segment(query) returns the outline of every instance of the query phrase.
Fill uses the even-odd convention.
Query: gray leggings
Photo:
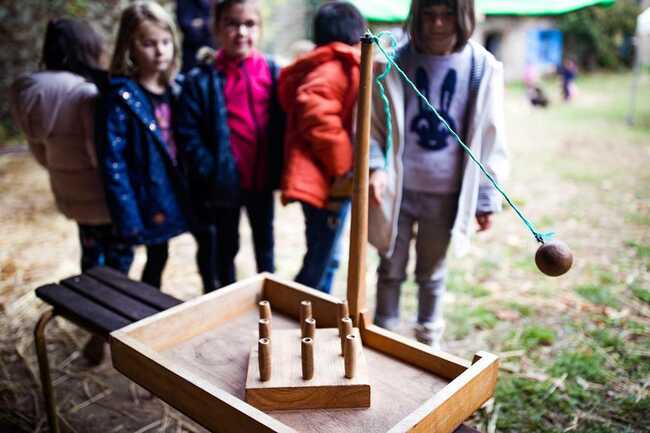
[[[445,260],[458,203],[458,194],[438,194],[404,190],[398,221],[398,231],[395,248],[391,258],[382,257],[378,269],[377,295],[375,323],[388,329],[395,329],[399,324],[399,304],[401,285],[406,279],[406,268],[408,263],[411,240],[415,237],[416,264],[415,269],[415,279],[418,285],[418,310],[417,323],[429,326],[433,330],[441,333],[445,323],[442,318],[442,297],[445,291],[446,264]]]

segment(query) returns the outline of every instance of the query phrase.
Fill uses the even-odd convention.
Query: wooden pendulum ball
[[[535,262],[539,270],[543,273],[549,276],[560,276],[567,272],[571,267],[573,263],[573,254],[569,248],[564,242],[557,240],[550,240],[552,241],[545,242],[538,249],[535,256]]]

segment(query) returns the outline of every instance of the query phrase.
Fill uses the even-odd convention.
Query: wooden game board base
[[[358,354],[357,369],[354,377],[350,379],[344,377],[344,364],[337,328],[316,329],[314,341],[314,377],[308,381],[302,378],[301,349],[300,329],[284,330],[273,330],[271,337],[272,345],[272,372],[270,380],[262,382],[259,375],[257,343],[251,350],[249,361],[245,395],[246,402],[262,410],[324,409],[328,408],[370,408],[370,388],[365,357],[361,347]],[[358,329],[354,327],[353,331],[360,340]]]

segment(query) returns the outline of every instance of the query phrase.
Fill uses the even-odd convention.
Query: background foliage
[[[606,8],[593,7],[584,9],[577,12],[564,15],[558,21],[559,28],[565,35],[565,42],[568,54],[576,59],[584,68],[591,69],[598,67],[613,69],[632,65],[633,59],[632,37],[636,27],[636,18],[641,11],[637,0],[618,0],[612,7]]]

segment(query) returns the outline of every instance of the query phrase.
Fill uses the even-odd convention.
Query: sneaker
[[[440,349],[440,344],[442,333],[442,327],[436,327],[431,324],[421,324],[417,323],[414,328],[414,334],[417,341],[432,347],[433,349],[438,350]]]
[[[95,366],[100,365],[104,359],[105,351],[105,341],[101,338],[95,335],[93,335],[83,348],[82,352],[84,357],[90,366]]]

